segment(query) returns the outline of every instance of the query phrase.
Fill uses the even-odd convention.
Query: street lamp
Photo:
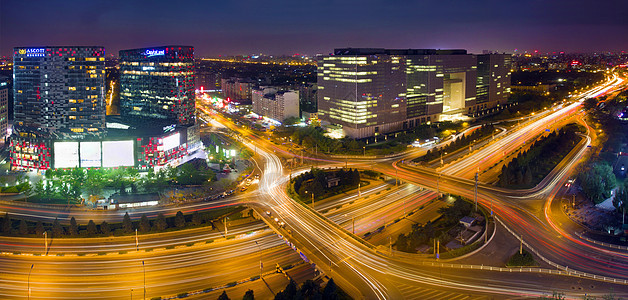
[[[260,254],[259,253],[260,257],[260,279],[264,280],[263,279],[263,276],[262,278],[263,272],[262,255],[262,251],[261,246],[257,243],[259,242],[255,241],[255,244],[258,246]]]
[[[363,156],[365,156],[365,146],[363,146]]]
[[[145,266],[145,262],[143,259],[142,263],[143,269],[144,285],[144,299],[146,299],[146,275]]]
[[[306,194],[309,193],[311,194],[312,207],[314,207],[314,193],[312,192],[305,191]]]
[[[28,299],[30,300],[31,291],[30,284],[30,278],[32,270],[34,266],[34,264],[31,264],[28,276],[28,280],[26,281],[28,281],[27,285]]]
[[[43,231],[45,232],[43,233],[45,246],[44,251],[44,256],[47,256],[47,231]]]

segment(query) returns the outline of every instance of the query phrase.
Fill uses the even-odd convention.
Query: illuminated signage
[[[166,55],[165,54],[165,50],[161,50],[147,49],[143,54],[147,56],[147,57],[160,56]]]
[[[54,168],[70,168],[79,167],[79,142],[54,142]]]
[[[155,70],[155,67],[149,66],[143,66],[142,69],[144,71],[151,70]]]
[[[43,48],[28,48],[26,49],[20,49],[19,48],[18,53],[22,55],[26,55],[28,57],[44,57],[45,55],[45,49]]]
[[[172,125],[165,126],[162,128],[165,134],[166,133],[172,131],[174,131],[176,127],[176,124],[172,124]]]
[[[80,142],[80,167],[101,167],[101,142]]]
[[[180,144],[180,133],[176,133],[174,134],[169,136],[162,139],[162,146],[160,147],[162,151],[167,151],[174,148],[178,147]]]
[[[102,141],[102,166],[107,167],[134,166],[134,145],[132,140],[127,140],[123,141]]]

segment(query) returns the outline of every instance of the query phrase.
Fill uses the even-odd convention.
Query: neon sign
[[[45,55],[45,49],[43,48],[29,48],[27,49],[20,49],[19,48],[18,53],[22,55],[26,55],[28,57],[44,57]]]
[[[162,56],[165,55],[165,50],[161,50],[147,49],[143,54],[147,56],[148,57],[158,56]]]

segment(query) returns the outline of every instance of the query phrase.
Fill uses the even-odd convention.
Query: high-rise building
[[[333,55],[318,57],[318,115],[323,122],[341,127],[346,135],[356,138],[364,138],[411,128],[427,122],[436,121],[443,115],[464,114],[470,113],[474,110],[476,97],[476,65],[475,57],[462,50],[405,49],[401,50],[372,48],[347,48],[335,50]]]
[[[149,124],[166,125],[170,124],[183,125],[195,125],[194,58],[194,48],[190,46],[163,46],[159,47],[124,50],[120,50],[120,96],[121,116],[128,120],[135,120],[137,124]]]
[[[0,145],[3,146],[5,145],[5,140],[8,135],[8,117],[9,91],[10,81],[8,77],[0,76]]]
[[[299,117],[299,92],[291,90],[283,90],[279,91],[275,88],[269,87],[260,87],[252,90],[252,111],[257,114],[274,120],[280,122],[281,122],[290,117]]]
[[[233,78],[227,79],[223,78],[221,81],[221,87],[223,95],[230,100],[245,102],[249,102],[252,100],[251,96],[252,90],[257,84],[256,82],[250,79],[238,78]]]
[[[78,139],[103,136],[105,132],[104,81],[104,48],[97,46],[78,47],[72,46],[42,47],[32,48],[22,47],[14,48],[14,117],[13,130],[16,136],[36,138],[67,138]]]
[[[477,96],[476,100],[478,112],[496,108],[507,103],[510,94],[511,76],[511,55],[507,54],[486,53],[488,54],[477,55]]]

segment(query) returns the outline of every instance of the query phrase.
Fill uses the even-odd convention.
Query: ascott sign
[[[19,49],[18,52],[21,55],[25,55],[28,57],[44,57],[45,55],[45,49],[43,48],[29,48],[25,49]]]
[[[148,57],[158,56],[162,56],[165,55],[165,49],[159,50],[151,49],[147,49],[143,54],[147,56]]]

